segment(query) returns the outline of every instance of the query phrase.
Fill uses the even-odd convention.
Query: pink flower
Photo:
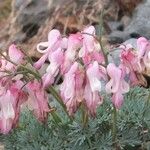
[[[106,73],[105,69],[101,66],[100,67],[96,61],[92,64],[91,63],[87,69],[86,73],[86,77],[87,76],[85,89],[84,92],[84,97],[88,110],[93,117],[96,115],[96,109],[101,103],[102,105],[103,100],[101,96],[100,97],[101,85],[101,79],[104,79],[106,74]]]
[[[42,42],[37,45],[37,49],[39,52],[44,54],[34,65],[34,66],[36,69],[40,69],[47,59],[51,53],[59,48],[61,43],[61,35],[59,31],[55,29],[54,29],[50,31],[48,35],[48,42]],[[46,46],[46,49],[44,50],[42,50],[43,46],[45,48]]]
[[[82,34],[83,38],[83,46],[80,50],[79,53],[79,57],[83,57],[82,58],[84,62],[84,63],[88,64],[91,60],[91,59],[89,54],[95,50],[95,44],[94,46],[95,40],[93,36],[95,36],[95,30],[94,26],[90,26],[86,28],[83,30],[83,36]]]
[[[45,73],[43,77],[42,76],[43,82],[43,87],[45,88],[52,84],[54,82],[54,78],[58,75],[60,67],[62,64],[64,60],[64,56],[62,51],[60,48],[58,49],[52,53],[51,54],[49,57],[50,64],[49,65],[46,71],[46,75]]]
[[[116,67],[115,64],[110,63],[107,67],[107,72],[110,78],[109,82],[106,85],[106,91],[107,93],[111,93],[113,94],[112,99],[112,101],[115,106],[115,107],[119,109],[122,105],[123,101],[123,95],[121,94],[127,93],[129,90],[129,85],[124,79],[126,74],[125,74],[126,72],[124,66]]]
[[[30,82],[26,85],[26,86],[29,96],[27,103],[30,109],[33,110],[33,114],[37,117],[38,120],[42,122],[46,120],[49,112],[50,110],[48,104],[48,96],[44,90],[41,83],[35,80]]]
[[[15,44],[11,44],[13,45],[10,45],[9,49],[8,54],[10,58],[10,60],[17,64],[21,64],[23,62],[24,54],[20,51],[22,50],[17,49],[16,45]]]
[[[21,81],[17,81],[13,83],[12,83],[8,89],[4,89],[3,92],[0,97],[0,130],[3,134],[7,134],[11,129],[15,127],[19,119],[20,112],[20,108],[21,104],[27,100],[27,96],[26,94],[21,88],[23,84]]]
[[[95,49],[95,45],[93,44],[95,44],[95,40],[93,36],[95,36],[95,34],[96,30],[95,30],[94,26],[90,26],[86,28],[83,30],[84,35],[83,33],[83,45],[84,45],[87,52],[91,52]],[[92,35],[89,35],[90,34]]]
[[[15,118],[15,111],[14,106],[15,100],[10,91],[8,89],[5,94],[5,92],[1,95],[0,100],[0,131],[4,134],[6,134],[12,129],[13,121]]]
[[[83,96],[83,87],[84,75],[83,70],[82,70],[77,62],[75,62],[71,67],[69,71],[64,75],[64,80],[60,88],[62,99],[63,97],[63,101],[66,105],[68,111],[70,115],[73,115],[76,111],[79,104],[82,100]]]
[[[90,64],[91,61],[99,61],[97,62],[102,63],[104,62],[104,58],[101,52],[101,48],[99,43],[96,40],[94,36],[95,36],[95,30],[94,26],[90,26],[86,28],[85,28],[82,33],[84,34],[82,34],[83,38],[83,45],[79,52],[79,57],[81,57],[85,65],[86,63],[86,65]]]
[[[46,42],[42,42],[37,45],[37,51],[41,53],[46,53],[50,51],[53,51],[59,48],[59,44],[61,40],[61,35],[59,31],[55,29],[54,29],[50,31],[48,35],[48,41]],[[47,48],[45,49],[43,51],[43,48]]]
[[[67,51],[66,49],[64,59],[64,64],[62,66],[62,72],[63,74],[67,72],[70,68],[73,63],[74,63],[75,59],[77,56],[78,51],[77,51],[80,47],[81,49],[82,43],[82,35],[79,33],[75,34],[71,34],[68,39]]]
[[[126,47],[122,47],[123,49],[121,53],[121,58],[122,64],[128,68],[129,72],[129,78],[132,86],[136,85],[140,85],[140,84],[144,85],[145,83],[140,79],[138,74],[142,72],[143,68],[139,59],[138,60],[138,55],[136,53],[133,49],[132,46],[128,45]]]
[[[149,70],[150,69],[149,65],[150,67],[150,43],[146,38],[142,37],[140,37],[137,41],[138,56],[139,60],[140,58],[140,61],[143,61],[140,63],[144,63],[143,67],[142,65],[143,69],[145,64],[145,68]]]
[[[13,123],[13,127],[15,127],[19,119],[20,112],[21,106],[21,105],[27,101],[28,97],[27,93],[21,88],[24,86],[24,83],[20,80],[17,81],[11,84],[11,85],[9,89],[12,95],[15,99],[15,117]]]
[[[2,70],[4,71],[8,71],[15,72],[17,68],[16,64],[17,65],[21,65],[19,64],[23,63],[23,60],[25,56],[24,55],[22,51],[18,49],[17,48],[15,44],[11,44],[13,45],[10,45],[8,52],[8,54],[10,61],[14,62],[16,65],[15,65],[12,63],[6,60],[4,59],[6,58],[2,58],[0,61],[1,65],[1,70],[0,68],[1,72]]]

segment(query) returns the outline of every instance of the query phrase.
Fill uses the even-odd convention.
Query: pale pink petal
[[[85,87],[84,96],[85,101],[87,108],[88,111],[92,117],[95,117],[96,115],[96,111],[97,107],[103,103],[103,100],[98,91],[96,91],[92,92],[91,88],[89,83],[87,82]]]
[[[80,48],[82,43],[82,41],[81,34],[71,34],[68,39],[68,48],[67,46],[66,56],[64,56],[68,58],[66,59],[74,60],[76,52],[76,50]]]
[[[114,65],[115,64],[110,63],[107,67],[107,71],[109,76],[111,79],[110,80],[106,85],[106,92],[110,93],[114,93],[118,91],[120,83],[121,75],[121,70]]]
[[[54,83],[54,77],[51,73],[48,73],[44,74],[42,78],[43,86],[45,88],[46,88],[50,85]]]
[[[64,75],[64,79],[63,83],[62,83],[60,88],[61,94],[63,101],[67,108],[67,112],[68,111],[70,115],[73,115],[77,109],[79,105],[79,104],[83,99],[83,87],[84,77],[84,73],[82,69],[76,61],[71,67],[69,71]]]
[[[48,42],[39,42],[41,43],[37,44],[37,51],[41,53],[45,53],[49,50],[47,50],[48,45],[49,47]],[[43,51],[43,49],[44,49],[44,50]]]
[[[123,103],[123,95],[122,94],[118,92],[118,93],[113,94],[112,99],[112,101],[114,105],[117,109],[120,109]]]
[[[82,43],[82,35],[79,33],[75,34],[71,34],[68,39],[68,46],[66,52],[65,50],[64,62],[62,66],[61,70],[63,74],[67,72],[70,68],[74,61],[77,54],[77,51],[80,47],[81,49]]]
[[[141,58],[145,55],[146,50],[149,43],[147,39],[143,37],[141,37],[137,39],[137,45],[138,53],[138,57]]]
[[[54,82],[54,78],[58,75],[60,67],[62,64],[64,60],[64,57],[63,52],[60,48],[56,50],[57,51],[52,52],[50,56],[49,57],[50,65],[47,67],[46,72],[42,78],[43,82],[43,87],[46,88]]]
[[[33,66],[37,69],[40,69],[47,59],[48,57],[48,53],[44,54],[36,63],[35,62]]]
[[[62,50],[63,49],[67,49],[68,45],[68,38],[64,37],[63,39],[62,37],[61,45]]]
[[[41,53],[46,53],[50,51],[54,51],[53,50],[58,48],[60,46],[56,44],[61,38],[61,35],[59,31],[55,29],[54,29],[50,31],[48,35],[48,42],[42,42],[37,45],[37,50]],[[43,47],[47,49],[45,49],[43,51]],[[42,47],[42,49],[39,48]]]
[[[87,77],[88,77],[92,92],[97,91],[101,91],[101,86],[100,77],[99,66],[97,62],[96,61],[93,63],[94,64],[90,66],[87,70]]]
[[[95,43],[95,40],[93,36],[95,35],[95,30],[94,26],[90,26],[86,28],[82,31],[86,34],[83,34],[83,43],[85,44],[85,48],[86,48],[88,52],[92,52],[95,48],[94,41]],[[89,35],[90,34],[92,35]]]
[[[50,31],[48,35],[48,40],[50,48],[51,47],[61,38],[61,35],[59,31],[60,30],[54,29]]]
[[[30,109],[33,110],[34,115],[36,116],[38,120],[42,122],[46,120],[48,116],[49,110],[48,101],[48,97],[45,92],[46,91],[42,88],[42,84],[39,82],[35,80],[36,81],[32,81],[27,84],[26,87],[29,94],[29,98],[27,102]]]
[[[24,56],[24,54],[20,51],[22,50],[17,49],[16,45],[12,44],[9,48],[8,54],[10,58],[10,60],[17,64],[18,64],[22,63]]]
[[[12,129],[13,121],[15,117],[15,113],[14,106],[13,107],[14,103],[15,99],[14,99],[9,90],[7,90],[7,92],[3,94],[4,95],[0,97],[0,109],[1,107],[0,112],[0,131],[4,134],[6,134]]]

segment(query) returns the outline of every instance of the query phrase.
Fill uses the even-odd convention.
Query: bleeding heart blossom
[[[54,29],[50,31],[48,35],[48,42],[42,42],[37,45],[37,51],[44,54],[34,65],[34,66],[36,69],[40,69],[47,59],[52,52],[56,50],[60,47],[61,41],[62,40],[61,35],[59,31],[55,29]],[[43,51],[43,47],[47,49],[45,49]]]
[[[110,78],[109,82],[106,85],[106,92],[108,93],[112,93],[112,101],[115,106],[115,107],[119,109],[122,105],[123,101],[123,94],[128,92],[129,90],[129,84],[124,80],[126,73],[125,68],[124,66],[116,67],[115,64],[110,63],[107,67],[107,72]]]
[[[101,48],[99,42],[95,39],[94,35],[95,37],[95,30],[94,26],[90,26],[86,28],[80,33],[83,33],[83,45],[79,52],[79,57],[81,57],[85,65],[86,64],[87,65],[91,63],[89,62],[95,61],[99,61],[97,62],[102,63],[104,62],[104,58],[101,52]]]
[[[10,60],[17,64],[21,64],[23,61],[24,56],[23,52],[19,49],[17,48],[15,44],[11,44],[13,45],[10,45],[8,52],[8,54],[10,58]]]
[[[128,44],[128,45],[125,46],[127,47],[122,46],[121,49],[122,47],[121,57],[121,61],[124,66],[127,67],[127,68],[129,72],[129,78],[131,85],[131,86],[140,85],[146,86],[146,84],[145,80],[142,75],[141,73],[143,72],[143,66],[140,60],[136,51],[132,49],[134,48],[132,46]]]
[[[10,45],[8,52],[8,54],[10,61],[5,60],[5,58],[1,58],[0,63],[1,66],[0,71],[6,71],[15,72],[17,68],[17,65],[21,65],[19,64],[23,63],[24,55],[22,51],[18,49],[17,48],[15,44],[11,44],[13,45]],[[0,73],[0,76],[5,74],[6,75],[5,73]],[[17,64],[15,65],[9,61],[15,62],[13,63]]]
[[[8,89],[7,91],[3,93],[0,97],[0,129],[1,133],[5,134],[9,132],[12,129],[13,121],[15,118],[15,111],[14,106],[15,100],[10,91]]]
[[[65,73],[69,70],[71,66],[74,62],[76,58],[78,51],[78,49],[80,49],[82,45],[82,35],[79,33],[75,34],[71,34],[68,39],[68,43],[66,51],[65,50],[64,62],[62,66],[61,72],[64,74]]]
[[[149,70],[150,68],[150,41],[149,41],[145,38],[143,37],[139,37],[141,38],[137,39],[137,43],[138,57],[140,59],[141,63],[144,63],[144,65],[142,65],[143,69],[146,68],[146,70]]]
[[[95,45],[93,44],[95,44],[95,40],[93,36],[95,36],[95,34],[96,30],[95,30],[94,26],[90,26],[86,28],[83,30],[83,44],[85,47],[84,51],[85,49],[87,52],[91,52],[95,49]]]
[[[64,80],[60,88],[62,99],[63,97],[63,101],[66,106],[68,111],[70,115],[73,115],[76,111],[79,104],[82,101],[83,97],[83,85],[84,77],[84,73],[81,67],[80,66],[77,62],[74,62],[74,63],[71,67],[69,71],[64,75]]]
[[[57,50],[52,53],[51,54],[49,57],[50,64],[49,65],[46,70],[46,74],[44,74],[43,78],[42,76],[43,83],[43,87],[45,88],[52,84],[54,82],[54,78],[58,75],[60,68],[60,67],[62,64],[64,60],[64,55],[62,50],[60,49],[62,48],[58,48]]]
[[[3,134],[7,134],[10,130],[16,126],[18,122],[20,113],[20,108],[23,102],[25,102],[27,99],[27,95],[21,88],[23,84],[21,81],[17,81],[13,83],[7,88],[9,89],[4,89],[2,94],[2,92],[1,91],[0,102],[0,130]]]
[[[86,84],[84,92],[84,97],[88,110],[93,117],[96,115],[96,109],[101,103],[102,105],[103,100],[101,96],[100,97],[101,85],[101,79],[104,79],[106,75],[106,71],[104,67],[98,65],[98,62],[94,61],[92,65],[91,63],[87,69],[86,74]]]
[[[39,121],[44,122],[47,118],[48,114],[50,111],[48,104],[48,96],[45,91],[44,88],[43,88],[41,83],[36,80],[30,82],[26,85],[27,91],[29,95],[27,103],[29,108],[33,111],[33,113],[37,118]]]

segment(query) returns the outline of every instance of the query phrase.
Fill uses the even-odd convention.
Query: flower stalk
[[[112,117],[112,142],[115,150],[116,148],[117,150],[117,110],[115,106],[113,104]]]

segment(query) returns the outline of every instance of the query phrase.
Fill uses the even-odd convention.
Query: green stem
[[[40,80],[41,78],[40,74],[31,70],[25,66],[21,65],[20,67],[28,71],[28,73],[32,74],[36,79]]]
[[[56,112],[52,111],[51,114],[54,120],[57,124],[62,123],[62,121],[60,117],[58,116]]]
[[[109,62],[108,61],[107,53],[105,49],[104,48],[102,41],[102,37],[103,27],[103,18],[104,10],[101,11],[100,20],[100,24],[99,22],[100,26],[100,32],[99,30],[100,34],[99,41],[101,48],[105,61],[105,65],[108,65]]]
[[[115,149],[117,149],[117,111],[114,105],[113,106],[112,119],[112,140],[114,148]]]
[[[54,88],[55,87],[51,86],[48,88],[48,90],[53,96],[62,107],[67,116],[69,117],[70,121],[73,121],[73,119],[68,113],[65,105],[62,100],[60,96]]]
[[[87,125],[88,121],[88,114],[84,106],[85,105],[81,105],[82,113],[82,119],[83,127],[84,129]]]
[[[1,51],[0,54],[3,58],[16,66],[17,66],[17,64],[9,59],[8,57],[7,59],[7,55],[6,57]]]

